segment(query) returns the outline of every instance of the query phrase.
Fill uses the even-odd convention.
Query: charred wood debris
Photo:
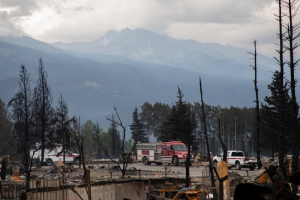
[[[212,192],[211,182],[209,172],[206,177],[202,174],[198,176],[190,176],[190,188],[185,188],[185,177],[184,170],[176,171],[179,168],[172,168],[172,166],[162,167],[162,170],[154,171],[139,170],[134,167],[129,167],[124,178],[122,178],[120,168],[110,160],[101,159],[95,160],[91,159],[86,162],[91,174],[90,184],[97,184],[97,182],[104,182],[101,184],[106,184],[105,181],[116,181],[145,180],[145,192],[152,199],[182,199],[175,195],[181,193],[186,193],[194,191],[199,195],[199,199],[213,198],[211,194]],[[284,178],[278,166],[279,160],[270,158],[261,158],[262,164],[262,168],[253,175],[249,176],[247,171],[247,176],[241,176],[238,170],[229,170],[228,177],[230,186],[231,196],[234,200],[245,199],[300,199],[299,194],[292,193],[291,184],[300,185],[300,171],[291,174],[292,168],[292,156],[288,155],[285,161],[286,171],[288,176]],[[31,177],[31,181],[45,179],[59,179],[66,187],[71,186],[79,186],[86,183],[83,177],[83,169],[76,165],[64,165],[61,161],[53,162],[52,166],[46,166],[40,167],[37,162],[32,169]],[[10,161],[9,157],[3,157],[0,159],[2,166],[1,175],[2,183],[6,181],[22,181],[26,180],[24,166],[18,162]],[[218,188],[219,182],[215,172],[215,182]],[[209,170],[208,166],[206,165],[207,170]]]

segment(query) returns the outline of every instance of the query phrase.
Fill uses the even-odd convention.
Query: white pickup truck
[[[56,148],[50,151],[49,149],[45,149],[44,158],[43,162],[48,166],[50,166],[52,163],[53,162],[61,160],[63,160],[63,158],[62,147],[58,146]],[[76,153],[74,153],[70,152],[72,151],[66,150],[65,155],[65,163],[70,164],[74,164],[78,165],[80,161],[80,156]],[[31,151],[30,149],[30,157],[34,159],[41,159],[41,150],[32,149]]]
[[[234,150],[230,150],[228,151],[227,152],[227,161],[228,169],[231,169],[232,166],[235,166],[236,169],[239,170],[242,168],[249,168],[250,170],[254,170],[257,164],[257,162],[255,158],[253,159],[245,158],[244,152],[242,151]],[[214,156],[213,161],[214,164],[216,165],[218,162],[223,160],[223,154],[221,153],[220,155],[216,156]]]

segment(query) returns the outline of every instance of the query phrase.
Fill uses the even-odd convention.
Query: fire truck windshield
[[[174,145],[174,150],[177,151],[187,151],[187,149],[185,145]]]

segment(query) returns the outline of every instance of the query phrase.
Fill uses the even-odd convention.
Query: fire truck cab
[[[142,162],[146,165],[150,165],[152,163],[156,163],[157,165],[161,165],[164,163],[169,163],[167,164],[173,163],[174,166],[176,166],[180,163],[185,163],[187,158],[188,151],[186,145],[180,141],[171,141],[173,142],[169,142],[147,143],[140,143],[136,144],[137,159]],[[189,164],[194,161],[194,156],[193,158],[192,152],[190,155]]]

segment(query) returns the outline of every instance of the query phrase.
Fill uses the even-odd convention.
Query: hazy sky
[[[36,39],[46,42],[67,42],[88,41],[96,39],[102,36],[109,30],[120,30],[126,28],[140,28],[152,31],[156,33],[170,36],[177,39],[193,39],[202,43],[213,42],[224,44],[229,44],[247,49],[252,49],[252,43],[254,39],[258,40],[258,51],[265,55],[272,56],[276,55],[275,51],[276,33],[278,29],[278,23],[273,15],[278,13],[277,5],[275,0],[96,0],[0,0],[0,35],[7,34],[28,35]],[[300,21],[300,13],[297,17],[297,21]]]

